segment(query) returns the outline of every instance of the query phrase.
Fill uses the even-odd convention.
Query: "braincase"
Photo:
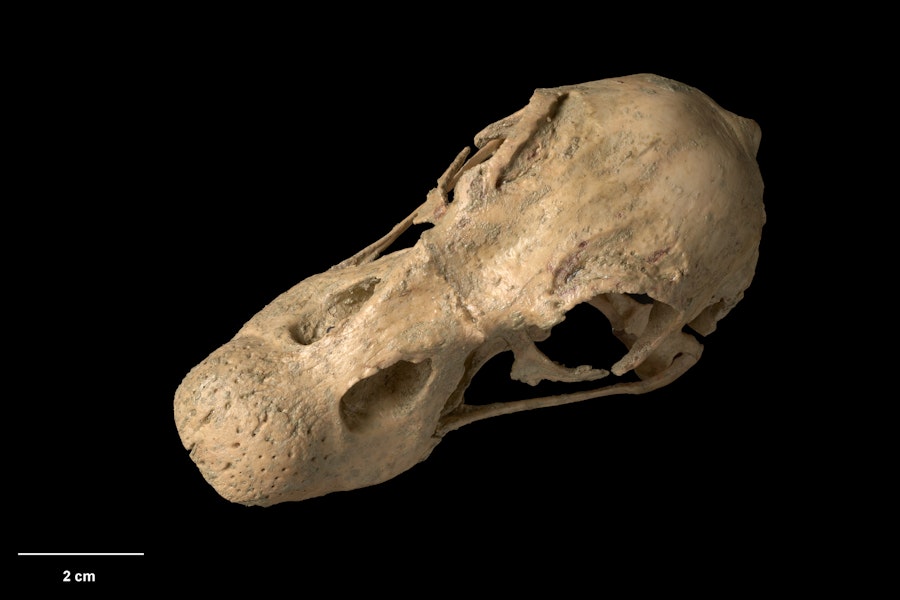
[[[611,291],[647,294],[684,312],[689,320],[712,304],[733,305],[752,279],[763,221],[762,183],[755,157],[760,138],[757,124],[723,109],[697,89],[655,75],[639,75],[536,91],[527,107],[485,128],[474,140],[479,147],[499,138],[505,140],[491,161],[505,161],[504,165],[486,165],[500,171],[496,200],[513,204],[504,208],[505,218],[520,222],[508,225],[525,233],[551,233],[557,242],[546,264],[558,266],[543,275],[555,292],[583,297]],[[548,209],[564,216],[547,225]],[[541,213],[540,225],[532,215]]]

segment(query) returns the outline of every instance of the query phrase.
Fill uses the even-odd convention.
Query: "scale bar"
[[[18,556],[144,556],[144,553],[93,553],[52,552],[46,553],[31,553],[19,552]]]

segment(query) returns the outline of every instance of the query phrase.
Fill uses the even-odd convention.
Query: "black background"
[[[15,552],[145,552],[145,557],[54,559],[17,557],[17,570],[25,584],[62,586],[62,569],[96,573],[95,589],[131,585],[202,590],[249,582],[260,587],[294,585],[298,596],[321,584],[340,592],[350,581],[386,591],[428,580],[425,590],[485,581],[553,581],[561,595],[578,581],[609,581],[654,563],[684,561],[683,578],[733,571],[736,579],[788,569],[794,545],[808,536],[805,500],[798,493],[818,461],[797,437],[799,408],[785,374],[794,360],[783,335],[782,291],[798,284],[796,270],[810,252],[795,236],[805,212],[796,147],[812,124],[797,108],[817,78],[808,50],[784,42],[788,34],[755,23],[744,33],[727,19],[661,27],[662,34],[620,24],[563,20],[549,7],[521,26],[500,20],[464,23],[454,33],[438,33],[427,24],[369,30],[364,36],[310,19],[208,15],[140,30],[133,23],[111,31],[69,32],[63,43],[34,43],[23,53],[41,67],[23,70],[21,125],[27,130],[15,163],[27,184],[17,193],[24,212],[5,226],[19,241],[11,252],[12,352],[7,374],[13,384],[14,471],[5,488],[13,504]],[[764,133],[758,159],[766,185],[767,221],[756,278],[741,303],[706,340],[702,361],[673,385],[645,396],[609,398],[479,422],[448,435],[428,460],[394,480],[375,487],[262,509],[229,504],[205,483],[180,443],[172,416],[172,396],[182,377],[276,295],[373,242],[418,205],[456,154],[482,127],[525,106],[534,89],[642,72],[654,72],[700,88],[725,108],[758,121]],[[569,362],[610,339],[589,320],[559,333],[556,359]],[[493,364],[471,387],[471,400],[509,399],[522,392]]]

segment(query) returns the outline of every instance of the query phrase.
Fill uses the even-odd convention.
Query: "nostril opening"
[[[341,417],[350,431],[362,431],[379,422],[403,417],[427,382],[431,374],[431,361],[429,359],[418,363],[400,361],[368,378],[358,381],[342,396],[339,407]]]

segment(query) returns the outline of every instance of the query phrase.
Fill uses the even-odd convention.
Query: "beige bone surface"
[[[697,361],[703,347],[685,327],[706,336],[740,299],[753,278],[764,219],[763,185],[755,157],[761,134],[756,123],[724,110],[697,89],[661,77],[643,74],[536,91],[526,107],[486,128],[475,137],[476,154],[460,153],[419,207],[383,238],[329,270],[300,282],[260,311],[233,338],[189,372],[175,393],[175,421],[182,440],[206,480],[227,500],[249,505],[272,505],[380,483],[425,460],[447,432],[485,417],[616,394],[644,393],[671,383]],[[614,365],[567,367],[553,362],[536,347],[571,308],[585,302],[603,312],[626,351]],[[578,393],[478,406],[466,404],[464,394],[477,371],[491,358],[508,350],[515,355],[511,378],[534,385],[543,380],[571,382],[610,378],[614,383]],[[381,255],[412,223],[433,223],[413,247]]]

